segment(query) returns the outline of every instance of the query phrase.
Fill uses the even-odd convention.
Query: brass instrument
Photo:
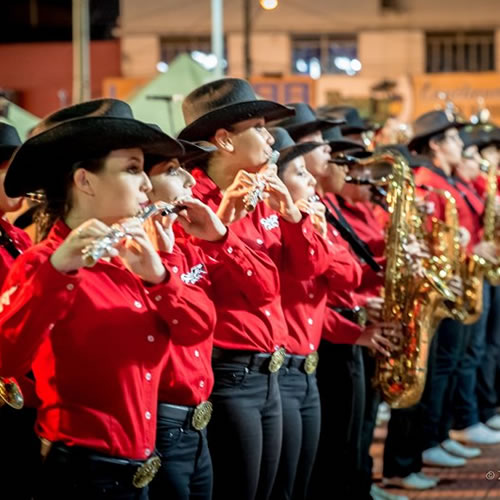
[[[10,406],[15,409],[21,409],[24,405],[24,399],[20,388],[16,382],[14,378],[8,378],[0,377],[0,407],[6,404]]]
[[[82,249],[83,260],[86,267],[91,267],[95,265],[99,259],[106,255],[110,249],[126,238],[128,234],[123,225],[117,223],[112,225],[109,232],[104,236],[96,239],[89,245]],[[160,213],[165,216],[181,211],[184,207],[180,205],[173,205],[163,202],[157,202],[147,206],[141,213],[135,216],[141,223],[150,217]]]
[[[416,208],[414,180],[408,164],[402,155],[394,152],[375,155],[361,162],[366,166],[375,165],[389,165],[393,171],[387,178],[387,203],[390,219],[387,234],[384,303],[382,314],[383,320],[389,322],[400,322],[403,327],[403,338],[399,351],[391,354],[390,358],[377,357],[374,381],[379,387],[386,402],[393,408],[405,408],[416,404],[421,397],[425,384],[429,346],[435,330],[433,314],[438,305],[444,300],[452,301],[456,298],[432,267],[426,265],[423,277],[415,276],[410,268],[405,247],[409,243],[412,232],[416,237],[420,237],[421,219]]]

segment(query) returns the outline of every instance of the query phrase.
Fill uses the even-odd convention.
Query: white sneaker
[[[463,445],[457,441],[451,439],[447,439],[441,443],[441,447],[446,451],[451,454],[455,456],[460,457],[467,459],[473,458],[477,457],[481,455],[481,449],[474,447],[468,447]]]
[[[464,466],[466,464],[466,460],[463,458],[454,456],[450,454],[439,446],[437,446],[423,451],[422,456],[422,460],[425,465],[432,466],[443,467],[447,467],[451,468]]]
[[[434,476],[426,474],[422,472],[418,472],[417,475],[422,478],[425,479],[433,481],[436,485],[440,482],[440,478],[438,476]]]
[[[486,421],[486,424],[487,426],[495,431],[500,431],[500,415],[495,415]]]
[[[416,473],[412,473],[407,476],[403,478],[398,477],[388,478],[383,478],[382,482],[384,486],[392,486],[405,489],[416,490],[424,490],[432,488],[436,486],[436,482],[423,478]]]
[[[450,437],[455,440],[466,444],[483,445],[496,444],[500,443],[500,431],[494,431],[482,423],[478,423],[462,430],[454,430],[450,431]]]
[[[370,492],[370,496],[375,500],[408,500],[410,499],[406,496],[393,494],[373,484],[372,484]]]

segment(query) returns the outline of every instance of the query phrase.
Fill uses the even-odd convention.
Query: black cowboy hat
[[[178,134],[180,139],[192,141],[209,140],[217,130],[252,118],[262,118],[268,121],[280,119],[293,114],[293,109],[270,100],[259,100],[251,86],[247,81],[236,78],[223,78],[203,85],[191,92],[185,99],[182,106],[186,127]]]
[[[179,142],[155,128],[134,118],[130,106],[125,102],[114,99],[96,99],[64,108],[46,117],[34,130],[33,135],[17,151],[13,157],[5,181],[6,194],[13,197],[44,188],[69,170],[75,162],[103,156],[116,149],[141,148],[145,155],[152,154],[177,157],[183,154],[183,147]]]
[[[15,151],[22,143],[16,129],[12,126],[2,122],[0,122],[0,164],[10,159]]]
[[[408,144],[408,148],[412,151],[414,150],[420,153],[420,150],[433,136],[441,133],[451,128],[455,128],[459,129],[468,124],[460,120],[462,119],[450,110],[434,110],[426,113],[418,117],[413,125],[414,135]]]
[[[326,118],[335,119],[340,119],[344,121],[344,123],[341,127],[342,134],[346,135],[355,134],[359,134],[367,131],[371,129],[360,116],[358,111],[356,108],[349,106],[324,106],[317,109],[318,115]]]
[[[330,145],[332,154],[333,153],[346,150],[360,148],[364,150],[365,146],[361,143],[350,139],[343,136],[340,126],[335,126],[327,129],[322,132],[323,137],[326,142]]]
[[[345,122],[342,120],[335,120],[319,118],[310,106],[305,103],[289,103],[291,104],[286,104],[295,110],[295,115],[275,123],[275,125],[286,129],[291,137],[295,140],[298,140],[303,137],[317,131],[322,131]]]
[[[494,145],[498,147],[500,146],[500,129],[493,124],[481,124],[479,125],[469,125],[460,129],[459,132],[461,138],[464,144],[464,150],[470,146],[475,145],[477,146],[479,151],[489,146]]]
[[[274,144],[272,145],[273,149],[280,152],[280,156],[277,162],[278,169],[298,157],[304,155],[317,148],[324,145],[323,143],[315,142],[296,143],[290,135],[287,130],[281,127],[273,127],[268,129],[275,140]]]

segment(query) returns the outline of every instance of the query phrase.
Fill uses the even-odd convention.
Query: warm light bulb
[[[260,4],[263,9],[267,10],[271,10],[275,9],[278,5],[278,0],[260,0]]]

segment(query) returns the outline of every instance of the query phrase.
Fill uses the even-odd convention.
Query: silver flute
[[[121,223],[114,223],[111,227],[109,232],[105,235],[94,240],[93,242],[82,249],[83,260],[85,267],[91,267],[95,265],[99,259],[108,254],[111,249],[128,236],[126,228]],[[134,217],[143,224],[148,218],[160,213],[164,216],[177,213],[185,208],[183,205],[174,205],[163,202],[156,202],[146,207],[138,214]]]
[[[247,212],[250,212],[254,210],[259,202],[263,200],[263,196],[266,186],[266,184],[260,177],[258,173],[256,176],[256,184],[254,188],[246,194],[243,199],[244,207]],[[273,150],[270,157],[268,161],[269,164],[276,164],[278,160],[280,155],[279,151]]]

